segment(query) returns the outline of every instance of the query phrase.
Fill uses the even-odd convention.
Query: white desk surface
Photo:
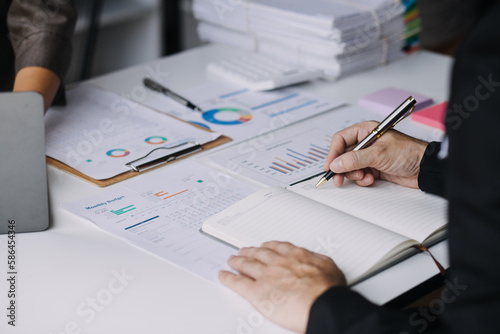
[[[2,315],[0,323],[1,333],[242,333],[278,333],[282,330],[268,321],[263,321],[245,301],[227,289],[202,279],[136,247],[105,233],[90,222],[75,216],[59,207],[59,203],[94,195],[103,190],[49,166],[49,176],[52,223],[48,231],[17,235],[18,273],[17,328],[8,327],[6,315]],[[437,102],[446,101],[452,59],[427,52],[418,52],[402,60],[330,83],[316,82],[301,87],[317,94],[355,104],[359,97],[383,87],[398,87],[430,96]],[[209,45],[92,80],[93,84],[139,99],[143,98],[142,78],[154,71],[160,72],[164,84],[176,91],[211,80],[204,70],[208,62],[225,57],[237,55],[244,52],[232,48]],[[419,254],[358,285],[354,289],[380,305],[387,302],[437,274],[437,269],[427,254]],[[431,248],[437,258],[448,268],[446,241]],[[3,234],[0,238],[0,257],[4,263],[1,268],[6,268],[7,250],[7,238]],[[6,280],[2,278],[0,285],[0,303],[4,314],[7,303]],[[121,283],[115,279],[115,272],[123,271],[133,278]],[[94,299],[95,317],[90,316]]]

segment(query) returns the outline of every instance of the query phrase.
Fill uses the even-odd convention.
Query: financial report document
[[[194,161],[186,160],[137,177],[96,196],[78,201],[62,204],[63,207],[77,215],[93,222],[104,230],[162,258],[178,266],[214,282],[218,281],[217,274],[220,269],[228,269],[226,262],[229,256],[238,253],[235,249],[200,233],[201,224],[208,218],[258,190],[255,186],[249,185]]]
[[[379,120],[385,116],[358,106],[347,106],[311,118],[269,134],[264,135],[242,142],[237,145],[208,154],[203,159],[217,168],[225,169],[236,175],[258,182],[263,185],[285,187],[319,174],[324,173],[323,167],[329,150],[332,137],[338,131],[358,123],[369,120]],[[409,119],[397,125],[399,130],[424,140],[440,140],[443,132],[415,123]]]
[[[215,282],[219,270],[227,268],[226,261],[230,255],[236,254],[236,250],[201,233],[200,229],[204,221],[257,191],[270,186],[287,187],[291,184],[308,178],[319,173],[324,173],[323,166],[332,136],[336,131],[362,121],[380,118],[380,114],[368,111],[358,106],[350,106],[314,117],[283,129],[240,143],[197,160],[190,159],[141,175],[90,198],[63,204],[64,208],[93,222],[104,230],[199,276]],[[405,132],[422,139],[430,140],[439,139],[442,132],[408,121],[397,126]]]
[[[220,134],[202,130],[191,125],[148,108],[121,96],[89,85],[82,85],[67,92],[68,106],[50,108],[45,117],[46,131],[46,154],[94,179],[99,180],[107,179],[131,170],[126,164],[143,157],[152,152],[147,158],[141,159],[141,163],[145,163],[167,155],[173,154],[194,145],[194,141],[202,145],[218,138]]]
[[[293,88],[288,88],[265,92],[256,92],[219,82],[212,82],[180,92],[180,95],[189,100],[202,109],[203,113],[194,111],[181,105],[165,95],[153,92],[144,103],[153,108],[200,126],[226,135],[233,139],[233,143],[242,141],[263,134],[267,133],[344,105],[342,102],[324,99],[302,90]]]

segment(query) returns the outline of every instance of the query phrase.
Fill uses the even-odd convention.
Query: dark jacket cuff
[[[306,334],[324,334],[331,333],[339,334],[343,333],[356,334],[372,333],[370,334],[421,333],[421,326],[416,326],[420,323],[414,321],[413,317],[419,316],[414,310],[402,311],[390,309],[386,307],[375,305],[357,293],[346,287],[333,287],[322,294],[314,303],[310,311]],[[429,334],[442,325],[436,320],[433,324],[429,323],[427,327]]]
[[[444,163],[438,156],[441,146],[441,142],[431,142],[427,147],[420,164],[420,171],[418,177],[418,183],[419,187],[422,191],[443,197],[446,197],[444,182],[443,165]]]
[[[384,333],[389,326],[392,330],[388,332],[398,333],[402,330],[408,330],[407,317],[404,313],[394,312],[378,306],[372,303],[357,293],[346,287],[333,287],[325,292],[316,300],[311,309],[306,334],[343,333]]]

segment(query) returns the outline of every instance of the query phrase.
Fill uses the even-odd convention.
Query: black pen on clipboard
[[[151,79],[147,78],[146,77],[143,81],[144,85],[148,88],[155,91],[159,92],[173,99],[179,103],[195,111],[202,112],[203,112],[203,110],[188,100],[169,89],[165,87]]]

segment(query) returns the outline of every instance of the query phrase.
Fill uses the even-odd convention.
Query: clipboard
[[[196,142],[188,142],[171,147],[163,147],[157,148],[151,151],[146,155],[136,160],[130,161],[125,164],[130,167],[130,171],[128,171],[111,178],[102,180],[96,180],[57,160],[47,156],[46,160],[48,164],[74,175],[82,179],[100,187],[106,187],[139,175],[148,171],[156,169],[191,156],[197,153],[208,150],[226,143],[230,142],[232,139],[226,136],[222,135],[213,141],[202,145]],[[141,162],[144,160],[154,151],[161,149],[165,149],[167,153],[169,149],[173,149],[182,145],[186,145],[185,149],[176,152],[172,154],[167,154],[151,161]],[[199,127],[206,131],[208,130]]]
[[[46,156],[47,163],[59,169],[74,175],[99,187],[106,187],[149,171],[185,158],[197,153],[208,150],[229,142],[233,139],[221,134],[217,138],[207,142],[207,138],[201,139],[201,136],[197,139],[195,134],[184,142],[174,144],[171,146],[161,146],[154,149],[144,151],[143,156],[132,161],[122,161],[128,171],[121,172],[118,170],[116,175],[108,178],[96,179],[76,169],[56,158]],[[77,102],[83,98],[85,101],[85,111],[88,107],[87,100],[94,101],[92,105],[95,111],[101,108],[108,112],[106,117],[115,120],[118,115],[107,105],[113,102],[119,105],[128,101],[125,97],[91,85],[80,85],[67,92],[69,96],[72,92]],[[181,119],[173,115],[160,112],[137,103],[142,108],[140,111],[142,115],[146,114],[150,117],[168,118],[184,124],[190,128],[193,127],[208,133],[214,132],[203,127]],[[81,112],[82,104],[75,103],[73,114]],[[68,114],[66,113],[63,119],[68,120]],[[205,144],[201,145],[196,140],[199,140]],[[157,153],[163,149],[162,155]],[[154,153],[153,157],[148,157]],[[61,123],[55,123],[59,126]],[[57,116],[54,119],[58,120]]]

